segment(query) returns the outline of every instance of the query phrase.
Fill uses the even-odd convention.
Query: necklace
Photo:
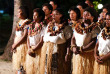
[[[94,22],[92,23],[88,26],[85,27],[84,23],[77,23],[75,29],[76,31],[78,31],[76,32],[81,34],[90,32],[97,26]]]
[[[44,26],[42,22],[37,24],[38,25],[34,25],[37,23],[36,22],[32,22],[29,27],[29,35],[32,35],[36,33],[36,34],[40,32],[41,31],[43,26]],[[33,27],[34,26],[34,29]]]
[[[29,20],[27,19],[23,20],[21,20],[24,22],[21,22],[21,21],[20,19],[18,22],[16,28],[17,31],[22,30],[23,30],[24,26],[25,26],[27,21]],[[21,25],[20,22],[22,23]]]
[[[110,39],[110,28],[105,27],[103,31],[102,32],[102,36],[104,40],[109,39]]]
[[[50,22],[48,26],[48,28],[47,32],[48,32],[52,33],[49,35],[54,36],[58,34],[61,33],[62,28],[63,30],[64,25],[62,24],[57,24],[53,22]]]

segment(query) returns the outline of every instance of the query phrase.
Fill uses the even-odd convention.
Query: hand
[[[12,47],[11,52],[14,52],[15,54],[16,50],[17,49],[13,49]]]
[[[101,55],[100,60],[105,61],[107,60],[107,56],[102,56]]]
[[[103,62],[100,57],[100,56],[95,55],[95,59],[99,64],[103,63]]]
[[[12,49],[15,49],[16,48],[16,44],[13,44],[12,47]]]
[[[35,57],[35,53],[34,53],[30,51],[28,53],[31,57]]]
[[[69,61],[68,60],[69,55],[67,53],[65,57],[65,62]]]
[[[80,52],[78,49],[78,47],[73,47],[73,51],[75,54],[79,54]]]
[[[31,47],[32,46],[28,46],[29,50]]]

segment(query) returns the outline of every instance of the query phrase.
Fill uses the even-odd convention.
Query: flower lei
[[[29,27],[29,35],[32,35],[36,33],[39,33],[44,25],[43,24],[42,22],[37,25],[37,27],[34,27],[33,29],[33,27],[35,23],[36,22],[32,22]]]
[[[110,39],[110,28],[105,27],[102,32],[102,37],[104,40],[109,39]]]
[[[19,20],[16,27],[16,31],[23,30],[24,27],[26,22],[22,22],[24,23],[21,25],[19,24]]]
[[[61,32],[64,27],[64,25],[62,24],[55,25],[55,23],[54,22],[50,22],[48,25],[48,30],[46,31],[51,33],[50,36],[55,36],[60,33],[61,33]]]
[[[68,20],[69,26],[70,24],[73,29],[76,25],[77,21],[74,22],[74,23],[70,20]]]
[[[51,20],[52,22],[52,15],[51,15],[46,19],[44,19],[43,23],[48,24]]]
[[[84,27],[84,23],[77,23],[75,27],[75,30],[78,31],[76,32],[81,34],[90,32],[98,25],[96,24],[93,22],[94,23],[90,23],[92,24],[86,27]]]

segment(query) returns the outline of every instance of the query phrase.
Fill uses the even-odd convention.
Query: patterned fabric
[[[58,69],[57,71],[58,67],[58,62],[57,57],[58,59],[58,54],[56,53],[57,54],[52,54],[52,58],[51,67],[52,74],[57,74],[57,73]],[[45,68],[45,74],[47,74],[47,69],[46,71],[47,67],[47,55],[46,55]]]

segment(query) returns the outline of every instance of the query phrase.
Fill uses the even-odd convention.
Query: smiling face
[[[35,12],[33,14],[33,20],[36,21],[38,20],[38,14],[39,13]]]
[[[110,27],[110,15],[106,15],[106,27]]]
[[[57,22],[61,20],[60,18],[62,17],[62,13],[61,15],[57,10],[54,10],[52,13],[52,17],[55,22]]]
[[[105,7],[102,11],[103,13],[107,13],[108,12],[106,8]]]
[[[88,11],[84,11],[83,16],[83,21],[86,23],[90,22],[89,23],[93,22],[93,18],[95,17],[91,16],[91,15]]]
[[[71,20],[76,21],[77,19],[77,15],[75,11],[71,10],[69,14]]]

